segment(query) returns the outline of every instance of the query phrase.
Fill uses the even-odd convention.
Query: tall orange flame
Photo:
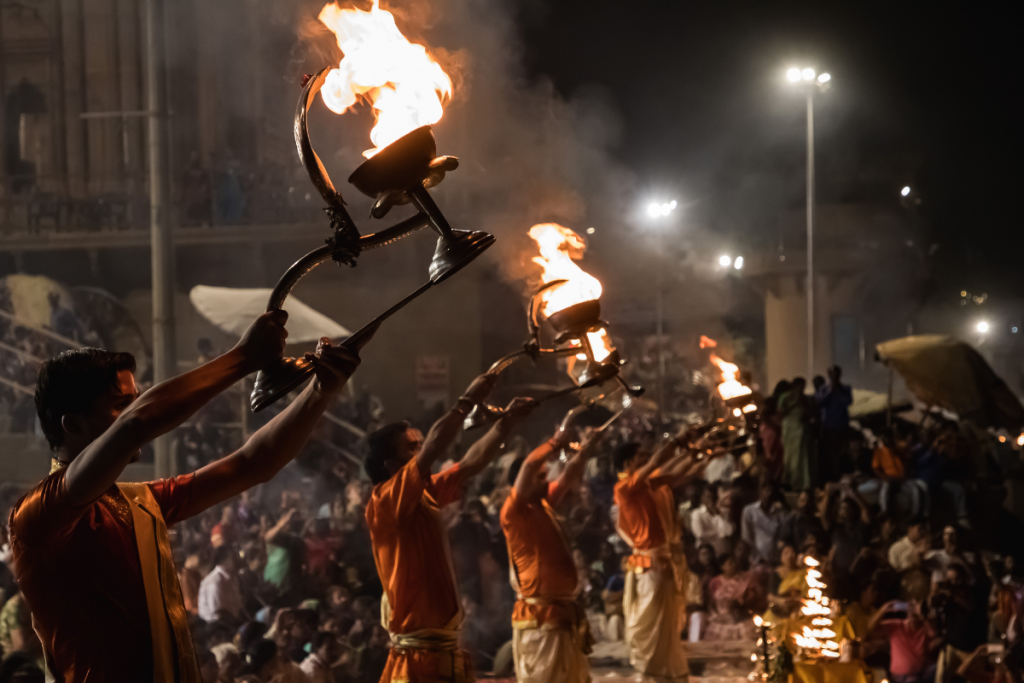
[[[452,96],[452,81],[422,45],[410,43],[397,27],[393,14],[379,8],[379,0],[374,0],[371,10],[341,9],[335,2],[324,6],[317,18],[334,33],[343,56],[338,68],[329,72],[321,92],[324,102],[335,113],[341,114],[350,109],[361,99],[371,104],[377,121],[370,136],[375,148],[362,152],[368,159],[384,147],[418,127],[437,123],[443,115],[443,106]]]
[[[568,280],[565,284],[555,286],[541,293],[540,312],[546,317],[575,304],[597,299],[601,296],[602,288],[600,281],[582,270],[574,261],[582,258],[586,248],[584,240],[571,229],[554,223],[544,223],[532,226],[527,234],[538,244],[539,255],[532,258],[533,262],[541,266],[542,272],[541,277],[544,284],[557,280]],[[601,362],[611,353],[612,345],[604,329],[586,334],[596,361]]]

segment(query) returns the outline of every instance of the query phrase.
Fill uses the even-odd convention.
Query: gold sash
[[[165,521],[149,487],[143,483],[117,484],[130,506],[143,578],[152,637],[153,655],[154,683],[202,683],[182,595],[172,557]]]

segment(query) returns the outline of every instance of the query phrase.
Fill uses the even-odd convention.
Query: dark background
[[[621,117],[612,153],[637,174],[646,189],[681,197],[688,214],[708,227],[756,245],[776,239],[779,212],[801,207],[804,201],[805,107],[802,97],[785,81],[785,70],[793,64],[831,73],[833,87],[816,98],[818,202],[899,201],[899,189],[909,184],[921,201],[919,210],[936,251],[935,293],[942,298],[963,289],[1013,296],[1024,281],[1018,264],[1024,247],[1018,205],[1022,143],[1021,33],[1007,3],[912,3],[618,2],[607,0],[533,1],[521,3],[518,16],[525,43],[524,58],[531,77],[550,78],[560,94],[602,100]]]

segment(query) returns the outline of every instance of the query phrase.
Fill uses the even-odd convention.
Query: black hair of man
[[[260,674],[263,667],[277,656],[278,652],[277,644],[274,641],[263,638],[259,638],[251,643],[246,650],[245,659],[247,663],[243,673],[250,674]]]
[[[223,544],[215,549],[212,558],[213,565],[218,566],[224,564],[228,559],[232,557],[233,550],[227,544]]]
[[[410,423],[405,420],[388,424],[371,433],[368,437],[368,452],[364,462],[364,466],[369,477],[374,485],[380,484],[390,479],[391,473],[387,467],[386,462],[394,457],[396,453],[396,442],[398,437],[410,428]]]
[[[332,640],[336,640],[335,634],[329,631],[318,631],[313,637],[311,643],[313,652],[315,652]]]
[[[63,444],[65,436],[62,420],[65,415],[88,413],[98,398],[106,391],[117,386],[117,373],[123,370],[135,372],[136,362],[132,354],[93,348],[83,348],[66,351],[44,362],[38,370],[35,394],[35,404],[42,429],[51,449],[56,452]]]
[[[639,451],[641,446],[639,442],[627,442],[617,447],[613,453],[613,463],[616,471],[620,472],[625,471],[629,464],[635,457]]]

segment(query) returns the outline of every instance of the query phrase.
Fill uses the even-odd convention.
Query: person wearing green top
[[[812,480],[810,458],[810,435],[807,427],[810,415],[808,401],[804,393],[806,382],[804,378],[798,377],[792,381],[790,389],[779,398],[779,411],[782,416],[782,439],[784,455],[783,470],[784,481],[792,490],[799,491],[812,487]]]
[[[276,524],[265,533],[264,537],[267,553],[267,560],[264,572],[264,580],[277,588],[280,602],[294,605],[299,597],[296,593],[301,585],[301,574],[305,544],[297,532],[301,526],[301,518],[298,517],[296,508],[289,508],[282,515]]]

